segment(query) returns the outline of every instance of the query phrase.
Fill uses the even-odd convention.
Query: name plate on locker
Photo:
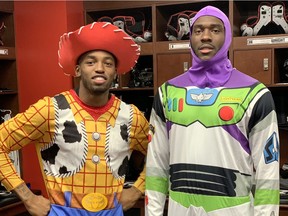
[[[247,39],[247,45],[255,45],[272,44],[279,44],[288,43],[288,35],[287,37],[283,36],[279,36],[281,37],[275,37],[259,38]]]
[[[188,42],[185,42],[181,43],[169,43],[169,50],[173,50],[186,49],[190,49],[190,43]]]
[[[0,55],[8,55],[8,49],[0,49]]]

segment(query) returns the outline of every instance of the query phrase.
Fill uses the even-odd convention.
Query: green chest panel
[[[163,102],[167,119],[172,122],[180,125],[187,126],[196,122],[199,122],[206,127],[210,127],[234,124],[240,121],[243,117],[247,109],[249,104],[255,96],[264,86],[261,84],[252,87],[232,88],[203,89],[195,88],[182,88],[169,85],[162,86],[163,98]]]

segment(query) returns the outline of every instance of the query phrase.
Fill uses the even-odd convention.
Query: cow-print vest
[[[75,174],[84,167],[87,157],[88,148],[87,133],[84,122],[82,121],[77,124],[72,110],[67,100],[63,94],[59,94],[54,97],[53,100],[55,112],[55,135],[52,142],[43,149],[41,151],[42,160],[45,174],[48,175],[58,177],[69,177]],[[121,101],[120,103],[119,112],[117,116],[115,125],[113,128],[109,123],[106,130],[105,151],[105,157],[107,165],[115,178],[124,178],[127,170],[129,159],[131,155],[129,146],[130,140],[129,136],[133,117],[133,108],[129,105]]]

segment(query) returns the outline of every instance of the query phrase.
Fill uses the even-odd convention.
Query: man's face
[[[110,88],[114,79],[116,78],[116,65],[115,58],[109,53],[105,51],[92,51],[85,54],[80,58],[79,63],[76,67],[76,74],[81,77],[80,86],[82,82],[82,87],[86,89],[91,94],[95,95],[107,92]]]
[[[225,39],[225,29],[222,21],[219,19],[213,16],[202,16],[197,19],[194,23],[192,28],[192,32],[190,40],[191,42],[192,48],[194,52],[199,58],[203,60],[207,60],[213,57],[221,48],[224,43]]]

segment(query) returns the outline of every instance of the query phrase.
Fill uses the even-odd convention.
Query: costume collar
[[[107,103],[103,106],[101,107],[96,107],[90,106],[84,103],[79,97],[74,89],[71,89],[69,92],[78,104],[92,116],[95,121],[105,121],[107,122],[114,127],[116,120],[117,115],[119,110],[118,110],[116,105],[115,104],[116,102],[117,104],[119,100],[114,96],[116,95],[111,94],[111,96]]]

